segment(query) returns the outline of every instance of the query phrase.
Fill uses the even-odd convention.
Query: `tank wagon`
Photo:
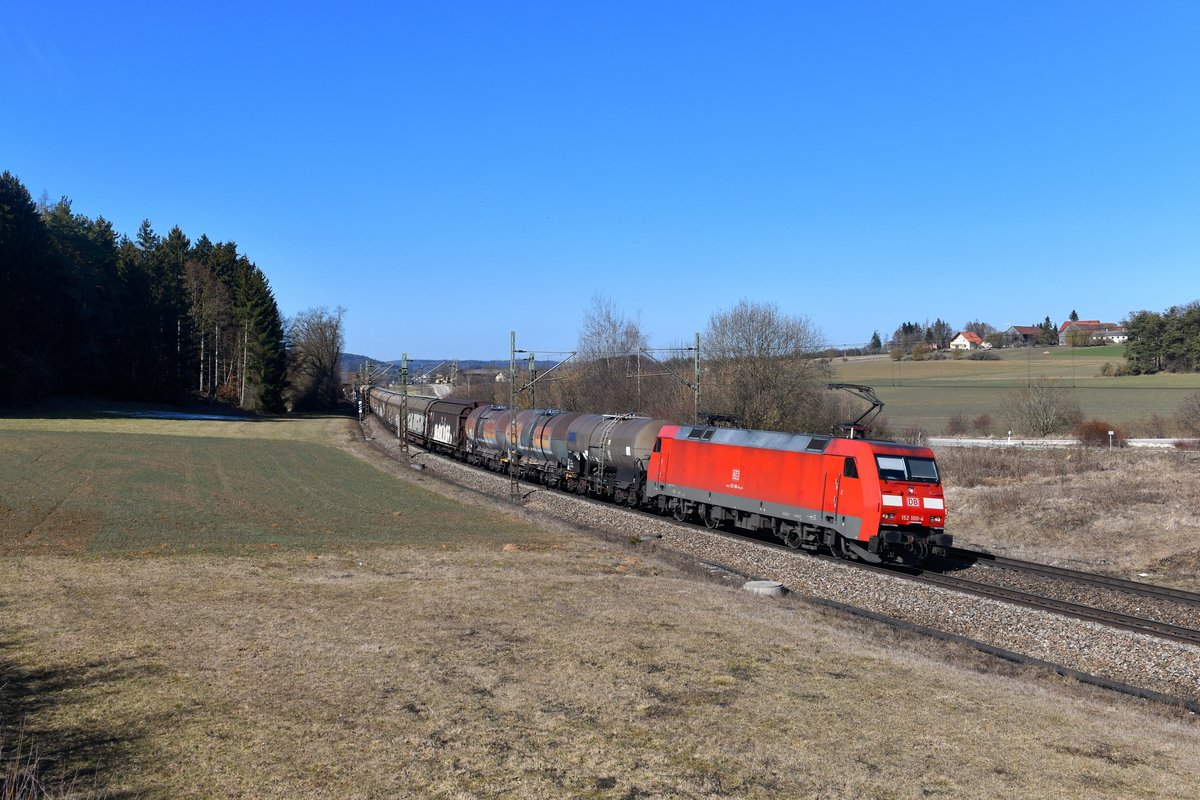
[[[771,533],[793,548],[827,549],[840,556],[872,562],[918,561],[932,554],[944,555],[953,538],[945,532],[945,500],[934,454],[929,448],[865,439],[683,425],[637,415],[589,414],[543,409],[514,410],[497,404],[408,396],[408,436],[415,443],[497,471],[515,469],[522,479],[540,482],[551,487],[669,514],[680,520],[696,518],[712,529],[723,526]],[[400,394],[373,386],[364,390],[370,410],[394,430],[399,419]]]
[[[642,495],[647,465],[657,433],[668,422],[634,415],[609,415],[569,413],[545,409],[512,411],[501,406],[483,406],[474,410],[466,421],[464,457],[470,462],[498,470],[509,466],[510,456],[520,476],[572,492],[608,497],[619,503],[637,505]]]

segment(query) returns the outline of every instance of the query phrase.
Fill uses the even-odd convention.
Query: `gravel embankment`
[[[953,573],[957,577],[961,577],[992,586],[999,586],[1064,601],[1186,627],[1196,628],[1200,624],[1200,607],[1163,598],[1143,596],[1113,588],[1085,584],[1047,575],[1027,573],[986,564],[976,564],[968,569]]]
[[[1105,678],[1190,699],[1200,699],[1200,648],[1174,643],[988,599],[912,583],[900,577],[867,573],[841,564],[778,551],[712,534],[701,528],[634,513],[616,506],[522,483],[526,510],[627,537],[658,538],[661,545],[699,560],[724,564],[738,571],[781,582],[798,594],[836,601],[993,645]],[[440,477],[487,496],[508,500],[509,478],[411,449],[413,463],[424,464],[424,475]],[[373,419],[364,421],[364,430],[376,446],[393,453],[399,450],[394,436]]]

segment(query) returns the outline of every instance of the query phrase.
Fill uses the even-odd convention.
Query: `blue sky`
[[[131,237],[147,217],[161,234],[177,224],[190,236],[232,241],[267,274],[285,316],[313,306],[347,307],[347,350],[379,357],[506,358],[510,329],[528,350],[572,350],[591,296],[602,292],[662,346],[683,342],[740,299],[776,302],[787,313],[808,316],[831,344],[865,342],[876,328],[886,337],[901,321],[944,318],[957,328],[976,318],[1000,327],[1079,315],[1116,321],[1137,308],[1161,309],[1200,298],[1200,4],[1073,2],[684,3],[608,2],[304,3],[6,3],[0,17],[0,166],[18,175],[33,195],[69,196],[77,213],[106,217]]]

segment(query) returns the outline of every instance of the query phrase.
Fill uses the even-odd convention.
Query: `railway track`
[[[959,548],[950,548],[949,559],[984,566],[1058,578],[1082,585],[1101,587],[1106,589],[1124,592],[1141,597],[1162,599],[1181,604],[1200,607],[1200,593],[1149,584],[1133,580],[1084,572],[1072,569],[1019,560],[985,552]]]
[[[979,566],[985,571],[1009,570],[1035,576],[1052,584],[1044,593],[976,580],[931,569],[888,565],[875,565],[846,560],[829,554],[798,551],[773,540],[722,529],[712,529],[700,522],[680,521],[644,510],[614,505],[603,500],[572,495],[602,507],[618,507],[628,513],[691,528],[698,528],[733,539],[746,541],[773,550],[837,562],[853,568],[879,572],[925,584],[1015,604],[1060,615],[1200,647],[1200,630],[1176,621],[1148,618],[1124,611],[1052,596],[1053,582],[1065,582],[1109,592],[1118,592],[1163,604],[1184,605],[1190,608],[1200,607],[1200,594],[1118,578],[1018,560],[979,551],[952,548],[948,561]],[[496,474],[486,469],[462,464],[481,473]],[[1191,620],[1195,611],[1175,615]],[[553,491],[534,483],[524,484],[548,491]]]
[[[837,562],[850,567],[904,578],[916,582],[1019,605],[1060,615],[1200,647],[1200,629],[1185,624],[1140,616],[1126,612],[967,578],[925,568],[868,564],[863,562],[849,561],[829,554],[805,552],[806,556]],[[1070,581],[1077,584],[1190,607],[1200,606],[1200,594],[1113,577],[1017,560],[985,553],[953,548],[952,556],[1038,576],[1045,579]],[[677,522],[676,524],[702,527],[716,534],[753,543],[769,549],[800,555],[798,551],[776,542],[722,529],[709,529],[701,523]],[[631,510],[637,514],[660,520],[664,518],[647,511]],[[1183,612],[1186,619],[1194,618],[1194,612]]]
[[[1068,601],[1053,597],[969,579],[949,574],[920,570],[908,576],[912,580],[974,595],[999,600],[1053,613],[1193,645],[1200,646],[1200,630],[1179,624],[1141,617],[1119,611]],[[874,565],[863,565],[875,569]]]
[[[941,587],[960,592],[961,602],[930,592],[917,580],[904,580],[890,589],[872,589],[869,578],[856,579],[850,571],[819,569],[819,560],[835,560],[854,570],[856,563],[829,556],[805,558],[771,538],[750,538],[761,557],[737,545],[746,538],[729,531],[712,531],[698,523],[679,523],[667,516],[642,512],[583,496],[563,493],[522,481],[523,496],[538,510],[616,538],[668,539],[668,547],[694,559],[724,580],[774,578],[809,597],[812,602],[856,616],[864,616],[929,636],[958,642],[1007,660],[1043,667],[1088,683],[1200,713],[1196,676],[1200,674],[1200,644],[1161,637],[1141,626],[1135,632],[1112,624],[1112,614],[1086,631],[1073,616],[1051,609],[1040,622],[1027,606],[1005,598],[1003,603],[987,604],[973,593],[949,586]],[[507,478],[456,460],[431,454],[432,474],[449,482],[497,499],[508,496]],[[1004,561],[981,553],[970,557],[971,567],[989,580],[1026,574],[991,568]],[[1038,579],[1045,585],[1101,591],[1101,586],[1086,586],[1046,575]],[[1194,626],[1197,615],[1194,605],[1175,605],[1185,627]],[[375,447],[395,456],[394,435],[386,434]],[[885,570],[893,579],[908,579],[914,573]],[[947,567],[967,571],[961,553],[958,563]],[[640,513],[644,525],[627,517],[628,513]],[[716,537],[699,535],[714,532],[723,534]]]
[[[1019,605],[1060,615],[1200,647],[1200,629],[1174,622],[1144,617],[1122,611],[1077,602],[922,568],[870,564],[846,560],[832,555],[805,551],[804,555],[843,564],[850,567],[904,578],[916,582]],[[955,548],[954,555],[961,558],[969,554],[972,560],[1055,580],[1064,580],[1109,591],[1117,591],[1136,596],[1191,606],[1200,606],[1200,594],[1113,577],[1028,562]],[[716,534],[799,556],[801,552],[774,541],[685,521],[674,524],[699,527]],[[667,518],[643,510],[627,509],[633,513],[660,520]]]

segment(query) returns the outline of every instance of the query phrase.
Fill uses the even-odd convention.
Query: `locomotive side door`
[[[840,490],[842,457],[838,456],[824,455],[822,459],[823,473],[821,491],[821,517],[823,523],[830,526],[835,523],[838,510],[838,494]]]
[[[848,516],[861,517],[862,513],[862,489],[855,459],[847,455],[843,460],[837,493],[835,513],[839,527],[845,528]],[[857,531],[854,531],[854,538],[857,538]]]
[[[652,453],[652,458],[657,464],[655,479],[658,482],[662,483],[666,482],[668,460],[669,458],[669,450],[664,450],[663,445],[663,440],[660,436],[655,442]]]

